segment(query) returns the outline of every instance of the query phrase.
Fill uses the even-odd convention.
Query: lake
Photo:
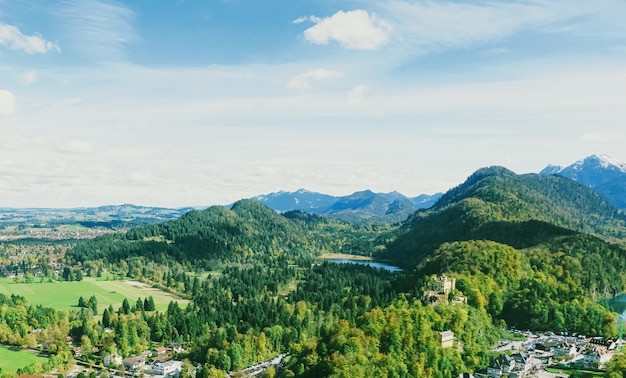
[[[383,269],[392,272],[401,272],[404,270],[399,267],[385,263],[368,260],[341,259],[328,259],[328,261],[335,263],[344,264],[356,264],[369,266],[374,268]]]
[[[610,309],[616,312],[621,315],[622,318],[626,319],[626,294],[621,294],[613,298],[606,300],[605,300],[608,305]]]

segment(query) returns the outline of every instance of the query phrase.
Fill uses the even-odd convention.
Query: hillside
[[[252,259],[309,258],[326,252],[370,254],[374,248],[375,236],[379,234],[380,228],[375,229],[357,226],[324,217],[298,212],[278,213],[257,201],[251,200],[240,200],[229,209],[218,205],[202,210],[192,210],[178,219],[162,223],[133,228],[124,234],[105,235],[79,244],[66,255],[75,262],[102,259],[106,262],[114,262],[131,257],[141,257],[158,262],[192,262],[197,266],[211,267],[217,262],[244,262]]]
[[[624,237],[626,233],[624,218],[616,209],[593,190],[564,177],[532,174],[518,175],[502,167],[492,167],[478,170],[462,184],[445,193],[431,209],[416,212],[405,224],[396,241],[390,245],[386,256],[407,266],[413,266],[431,253],[443,242],[477,239],[489,239],[522,248],[537,244],[557,236],[580,232],[616,238]]]
[[[408,268],[415,268],[419,277],[444,274],[453,275],[459,280],[458,288],[467,296],[469,305],[484,309],[495,319],[503,319],[507,324],[531,329],[576,330],[580,332],[611,333],[611,323],[607,309],[596,304],[597,300],[615,295],[626,289],[626,278],[622,273],[626,268],[626,250],[622,241],[626,233],[623,215],[593,190],[565,177],[533,174],[518,175],[502,167],[492,167],[478,170],[462,184],[444,194],[431,209],[415,213],[400,229],[397,237],[380,257],[390,259]]]

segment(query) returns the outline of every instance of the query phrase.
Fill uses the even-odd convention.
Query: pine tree
[[[91,309],[94,315],[96,315],[98,311],[97,310],[97,300],[94,294],[89,299],[87,303],[87,307]]]
[[[121,313],[126,314],[130,314],[131,310],[130,305],[127,299],[128,298],[124,298],[122,305],[121,312]]]
[[[102,323],[104,327],[109,327],[110,325],[110,316],[109,312],[107,308],[105,308],[105,309],[102,316]]]
[[[156,309],[155,303],[153,298],[154,297],[150,296],[147,298],[148,302],[148,306],[144,306],[144,310],[147,311],[155,311]]]
[[[143,300],[142,302],[141,298],[138,298],[136,303],[135,307],[137,311],[144,311]]]

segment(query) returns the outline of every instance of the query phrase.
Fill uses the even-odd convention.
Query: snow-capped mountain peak
[[[560,172],[563,168],[562,166],[558,165],[549,164],[549,165],[545,167],[541,172],[540,170],[540,174],[556,174]]]
[[[603,168],[608,168],[612,166],[619,168],[621,171],[626,173],[626,164],[606,154],[600,154],[598,155],[593,155],[586,159],[593,159],[597,161]]]
[[[623,186],[626,181],[626,164],[606,154],[594,154],[578,161],[566,167],[562,168],[550,165],[540,172],[543,174],[556,174],[573,179],[584,185],[595,189],[602,195],[620,208],[623,201]]]

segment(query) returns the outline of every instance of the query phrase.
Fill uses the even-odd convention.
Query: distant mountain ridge
[[[10,208],[6,207],[0,208],[0,226],[24,224],[38,225],[79,224],[88,227],[93,227],[97,226],[110,228],[129,227],[161,222],[178,218],[194,208],[189,207],[179,208],[150,207],[126,204],[121,205],[107,205],[96,207],[58,208]]]
[[[256,196],[251,198],[258,201],[279,212],[285,212],[298,210],[348,221],[357,222],[365,221],[372,222],[396,223],[404,220],[414,211],[432,206],[440,197],[441,193],[430,195],[423,194],[413,198],[409,198],[398,192],[382,193],[376,193],[370,190],[359,191],[347,196],[334,196],[311,191],[304,189],[300,189],[294,192],[280,191]]]
[[[580,183],[593,189],[615,206],[621,209],[626,209],[626,164],[605,154],[598,154],[589,156],[574,163],[566,167],[549,165],[540,172],[540,174],[554,174],[570,178]]]
[[[279,212],[284,212],[296,210],[318,213],[331,206],[340,197],[310,191],[302,188],[294,192],[281,191],[252,197],[251,199],[256,200]]]

